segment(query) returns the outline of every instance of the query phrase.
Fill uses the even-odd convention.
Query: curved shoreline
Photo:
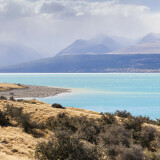
[[[70,89],[62,88],[51,87],[43,86],[26,85],[21,85],[27,88],[12,89],[4,91],[0,91],[0,96],[5,96],[3,97],[10,98],[12,95],[15,98],[32,98],[30,97],[35,98],[43,98],[57,95],[57,94],[69,92],[71,91]]]

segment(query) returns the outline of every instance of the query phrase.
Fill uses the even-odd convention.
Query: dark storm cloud
[[[51,1],[47,1],[43,3],[40,9],[40,13],[43,13],[52,14],[57,17],[62,17],[62,18],[73,16],[75,15],[75,13],[73,9],[67,6],[66,6],[62,3]]]

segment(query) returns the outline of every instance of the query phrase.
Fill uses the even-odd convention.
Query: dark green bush
[[[104,125],[112,124],[116,122],[116,120],[114,114],[108,113],[101,113],[102,117],[101,119]]]
[[[81,139],[87,140],[88,141],[92,143],[96,143],[97,138],[102,129],[103,131],[104,129],[104,125],[103,125],[101,120],[97,120],[85,117],[86,116],[78,117],[70,117],[65,113],[60,113],[62,114],[57,114],[59,115],[55,118],[56,117],[51,117],[47,120],[46,124],[47,128],[53,131],[61,131],[61,130],[69,132],[73,134],[73,133],[77,133],[77,135],[81,137]]]
[[[61,113],[55,118],[56,117],[51,117],[47,120],[46,125],[47,128],[53,131],[61,130],[65,130],[69,131],[68,130],[72,132],[75,132],[77,129],[75,125],[75,123],[72,117],[71,119],[66,113]]]
[[[15,99],[12,95],[9,99],[9,100],[14,101],[15,101]]]
[[[7,103],[6,108],[5,114],[12,117],[12,118],[16,118],[21,116],[22,114],[22,109],[23,111],[22,107],[18,108],[13,106],[13,105],[8,104]]]
[[[8,117],[7,119],[6,117],[4,113],[4,111],[3,113],[0,109],[0,126],[5,126],[10,125]]]
[[[149,117],[143,116],[145,117],[141,116],[138,116],[139,120],[140,118],[142,122],[145,123],[157,125],[157,122],[153,120],[152,121]]]
[[[55,103],[53,104],[52,105],[53,108],[65,109],[66,108],[61,105],[56,103]]]
[[[0,96],[0,100],[6,100],[8,99],[4,96]]]
[[[33,131],[33,129],[43,129],[45,128],[43,123],[39,123],[33,122],[30,120],[30,115],[25,113],[23,113],[23,109],[21,108],[14,107],[13,105],[9,105],[9,103],[6,107],[6,109],[5,113],[8,117],[9,116],[14,119],[21,128],[23,128],[24,132],[34,134],[36,137],[36,132]]]
[[[127,118],[132,117],[131,113],[127,112],[126,110],[122,111],[117,110],[114,114],[115,115],[122,118]]]
[[[128,119],[123,122],[126,129],[131,130],[131,129],[137,132],[138,131],[140,131],[142,127],[142,125],[144,122],[144,120],[140,117],[129,117]]]
[[[32,128],[32,126],[30,120],[30,116],[28,114],[24,114],[23,111],[23,110],[24,109],[15,107],[12,105],[7,105],[6,108],[6,115],[10,116],[12,118],[16,121],[17,121],[18,125],[23,128],[23,130],[27,133],[29,133]]]

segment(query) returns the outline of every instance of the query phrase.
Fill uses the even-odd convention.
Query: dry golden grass
[[[24,133],[22,129],[18,127],[0,127],[0,160],[25,160],[32,159],[32,158],[36,144],[40,141],[45,139],[46,138],[51,135],[51,132],[47,131],[43,132],[45,134],[43,138],[35,138],[31,135],[26,133]],[[54,108],[49,104],[40,101],[34,100],[24,100],[19,102],[15,101],[5,100],[0,100],[0,110],[4,110],[6,105],[10,104],[16,107],[22,107],[24,112],[26,113],[30,113],[31,119],[34,121],[41,122],[45,122],[48,118],[52,116],[56,116],[60,113],[66,112],[67,113],[71,116],[87,116],[91,118],[100,118],[101,116],[99,113],[91,111],[80,109],[68,107],[65,109],[60,109]]]
[[[17,107],[22,107],[24,112],[29,113],[30,113],[32,120],[40,122],[45,122],[48,118],[52,116],[56,116],[57,114],[62,113],[64,112],[69,114],[71,116],[88,116],[90,118],[99,118],[102,116],[99,113],[82,109],[72,108],[74,107],[68,107],[65,109],[52,108],[51,105],[40,101],[34,100],[24,100],[21,102],[5,100],[4,100],[0,102],[0,105],[4,106],[8,104],[11,104]]]
[[[10,127],[0,127],[0,160],[29,160],[34,159],[34,152],[36,145],[39,141],[47,139],[51,134],[51,132],[46,130],[43,132],[44,136],[45,137],[40,138],[36,138],[34,137],[30,134],[24,133],[22,129],[18,127],[14,127],[8,126]],[[62,112],[68,113],[69,116],[86,116],[90,118],[94,118],[96,119],[101,117],[100,113],[95,112],[82,109],[72,108],[73,107],[68,107],[65,109],[60,109],[54,108],[49,104],[40,101],[34,100],[26,100],[18,101],[4,100],[0,100],[0,110],[5,110],[5,105],[10,104],[16,107],[22,107],[24,112],[26,113],[30,113],[31,119],[34,121],[41,122],[45,122],[48,118],[52,116],[56,116],[60,113],[64,113]],[[160,127],[152,125],[150,126],[154,127],[160,131]],[[119,117],[115,117],[119,122],[121,121]],[[147,125],[151,125],[149,124],[144,124],[144,126]]]
[[[26,87],[21,85],[8,83],[0,83],[0,91],[5,91],[13,89],[19,89],[26,88]]]
[[[34,151],[34,148],[37,142],[36,138],[28,134],[23,132],[22,129],[21,129],[17,127],[0,127],[0,147],[0,159],[4,159],[6,158],[7,160],[10,158],[11,159],[9,160],[13,159],[17,160],[22,158],[25,159],[29,159],[29,153]],[[6,157],[8,157],[7,159]]]

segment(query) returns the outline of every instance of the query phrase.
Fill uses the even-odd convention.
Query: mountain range
[[[28,72],[35,73],[61,73],[59,72],[66,73],[99,72],[105,73],[106,72],[160,72],[160,35],[151,33],[137,40],[130,40],[122,37],[98,36],[89,40],[85,40],[81,39],[77,40],[67,47],[59,52],[56,56],[49,58],[42,59],[30,62],[18,64],[10,66],[2,67],[0,68],[0,72],[20,72],[24,73]]]
[[[102,54],[111,52],[118,49],[122,48],[124,44],[122,44],[108,36],[105,36],[101,35],[103,36],[98,36],[89,40],[85,40],[81,39],[77,40],[67,47],[59,52],[57,55],[59,56],[62,55],[72,55],[89,54],[94,54],[94,55],[98,54]]]
[[[20,63],[28,62],[32,60],[36,60],[42,58],[42,57],[38,52],[31,48],[27,46],[21,44],[17,44],[12,42],[0,42],[0,67],[5,66],[12,65]]]
[[[160,36],[158,33],[157,35],[152,33],[151,33],[147,35],[141,39],[134,45],[118,50],[112,52],[111,54],[160,54]]]

